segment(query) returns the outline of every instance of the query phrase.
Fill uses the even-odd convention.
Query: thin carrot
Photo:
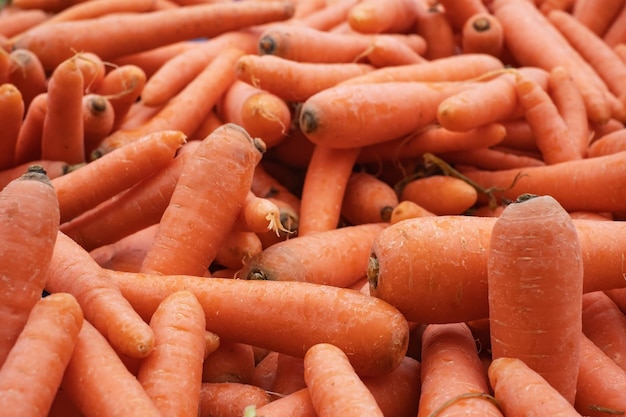
[[[416,20],[416,7],[415,2],[408,0],[395,0],[391,1],[377,0],[362,0],[352,7],[347,17],[348,22],[353,30],[362,33],[402,33],[410,31],[414,27]]]
[[[137,378],[162,415],[196,416],[200,401],[200,391],[202,376],[202,366],[205,350],[205,322],[203,308],[191,292],[183,291],[171,294],[163,300],[151,318],[150,323],[155,335],[155,350],[140,363]]]
[[[188,40],[184,41],[180,41],[161,46],[156,47],[140,52],[128,54],[110,60],[108,61],[117,66],[132,65],[137,66],[143,70],[148,78],[149,78],[162,66],[169,60],[188,50],[197,48],[197,41],[193,40]]]
[[[626,129],[623,128],[607,134],[591,142],[586,151],[586,157],[594,157],[614,154],[626,150]]]
[[[155,0],[143,0],[130,2],[126,2],[122,0],[97,0],[95,1],[87,1],[74,4],[51,16],[47,19],[45,24],[57,22],[97,18],[112,13],[141,13],[153,11],[155,4]]]
[[[4,409],[3,414],[7,416],[47,416],[62,380],[63,374],[72,354],[83,320],[83,313],[75,298],[67,293],[56,293],[41,299],[33,307],[28,316],[28,320],[0,370],[0,404]],[[45,378],[31,370],[35,362],[46,369]]]
[[[568,416],[576,417],[581,416],[571,404],[539,374],[519,359],[503,357],[493,360],[489,366],[489,378],[494,389],[494,396],[504,415],[513,417],[551,415]]]
[[[9,68],[9,73],[6,81],[16,86],[22,95],[24,103],[24,107],[28,109],[34,97],[47,91],[48,78],[38,57],[31,51],[24,49],[18,49],[10,52],[10,58],[11,64]]]
[[[464,413],[487,416],[499,416],[503,415],[490,396],[490,390],[487,374],[479,357],[475,340],[468,325],[464,323],[448,323],[444,324],[429,324],[424,330],[422,336],[421,365],[421,386],[419,402],[418,416],[444,415],[455,415],[455,413]]]
[[[304,376],[313,406],[318,416],[325,417],[348,415],[384,416],[371,392],[359,377],[345,353],[341,348],[329,343],[320,343],[312,346],[308,349],[304,357]]]
[[[84,85],[84,93],[92,93],[95,88],[97,88],[102,81],[107,71],[105,62],[96,54],[91,52],[80,52],[75,55],[77,67],[83,75]]]
[[[602,38],[613,21],[618,15],[624,4],[624,0],[612,0],[603,2],[602,7],[599,7],[598,3],[592,0],[578,0],[573,2],[571,12],[573,17]]]
[[[510,148],[528,151],[538,151],[534,137],[534,135],[527,121],[521,116],[517,118],[503,121],[502,124],[506,130],[506,134],[500,145]],[[558,101],[554,98],[555,103]]]
[[[85,160],[89,159],[92,152],[98,145],[114,128],[115,116],[115,110],[110,102],[106,97],[99,94],[90,93],[83,96],[83,136],[85,152]]]
[[[291,20],[293,22],[300,23],[306,26],[320,30],[329,30],[339,24],[347,22],[348,15],[352,7],[361,0],[338,0],[331,3],[325,2],[325,7],[317,10],[305,16],[298,17],[297,12]],[[299,6],[295,9],[298,10]]]
[[[59,232],[56,241],[50,265],[46,272],[46,290],[51,293],[60,292],[68,292],[75,296],[82,308],[85,318],[93,323],[102,335],[106,337],[112,346],[128,356],[135,358],[144,358],[154,350],[154,335],[151,328],[137,314],[115,285],[108,280],[106,273],[84,249],[61,232]]]
[[[77,57],[63,60],[54,70],[48,82],[47,95],[47,107],[42,128],[41,145],[41,159],[63,160],[71,164],[85,163],[83,135],[82,100],[84,85],[84,78],[76,63]]]
[[[277,177],[269,173],[267,169],[262,164],[258,164],[255,170],[251,187],[251,191],[260,197],[274,199],[283,201],[293,209],[297,215],[299,212],[300,202],[300,198],[289,190]]]
[[[443,8],[436,4],[428,7],[417,6],[416,33],[423,38],[428,46],[423,56],[430,61],[452,56],[456,53],[457,48],[454,30]]]
[[[266,391],[253,385],[233,382],[225,382],[223,383],[203,383],[200,390],[200,404],[198,412],[198,417],[210,417],[214,416],[229,417],[240,417],[246,415],[245,411],[249,407],[261,408],[271,402],[271,397]]]
[[[222,340],[217,348],[205,358],[203,365],[202,380],[204,382],[216,383],[225,382],[250,383],[253,376],[255,364],[255,360],[253,347],[249,344]]]
[[[476,0],[442,0],[438,2],[443,6],[443,8],[446,16],[452,25],[455,31],[459,32],[470,18],[478,13],[483,13],[489,11],[484,1]]]
[[[259,254],[245,261],[243,267],[239,273],[239,277],[250,280],[299,281],[309,282],[340,287],[347,287],[364,276],[366,270],[370,247],[374,239],[385,227],[384,222],[345,227],[299,236],[276,243],[265,249]],[[316,263],[307,261],[312,253],[316,253]],[[350,248],[348,253],[340,248]]]
[[[22,94],[16,86],[10,83],[5,83],[0,86],[0,123],[3,127],[0,131],[0,170],[8,169],[14,166],[14,156],[17,142],[25,111],[25,106]]]
[[[573,405],[580,354],[579,344],[582,328],[583,259],[576,228],[569,214],[551,196],[533,196],[526,199],[518,200],[505,208],[494,224],[488,250],[488,290],[492,358],[507,357],[519,358],[545,379]],[[552,262],[558,258],[559,263]]]
[[[0,225],[5,249],[1,252],[2,260],[2,275],[11,279],[2,280],[2,298],[0,314],[3,324],[0,328],[0,364],[4,363],[7,356],[27,320],[30,311],[40,298],[45,284],[45,271],[51,259],[59,222],[59,211],[54,190],[44,172],[35,167],[9,183],[0,192]]]
[[[388,303],[376,298],[348,289],[302,282],[282,282],[184,276],[160,276],[108,271],[110,281],[121,289],[124,296],[142,317],[149,317],[156,308],[161,299],[176,290],[187,289],[194,293],[204,308],[208,329],[219,335],[222,340],[235,341],[296,356],[303,356],[309,347],[317,343],[331,341],[346,352],[359,375],[379,375],[395,369],[404,357],[408,341],[408,325],[404,316]],[[246,314],[252,305],[256,309],[256,314]],[[367,311],[367,314],[355,314],[355,311]],[[345,317],[351,317],[346,327]],[[302,320],[307,321],[307,326],[302,326]]]
[[[66,222],[120,192],[131,187],[142,179],[166,165],[174,156],[176,151],[185,141],[185,137],[181,132],[164,130],[144,136],[140,139],[116,150],[63,176],[53,179],[53,185],[57,191],[61,213],[61,222]]]
[[[374,67],[381,68],[392,66],[417,64],[427,62],[427,60],[404,43],[393,37],[381,35],[376,37],[372,42],[367,50],[363,54]]]
[[[0,190],[6,186],[12,181],[18,178],[28,171],[31,166],[40,166],[46,173],[49,179],[52,179],[63,175],[67,173],[69,168],[68,164],[63,161],[33,160],[20,164],[8,169],[0,171]]]
[[[344,218],[353,225],[367,223],[389,222],[392,210],[398,205],[398,197],[393,187],[368,172],[354,172],[350,177],[346,186],[342,203],[341,213]]]
[[[235,230],[242,230],[260,233],[270,230],[278,234],[281,227],[280,211],[277,205],[272,201],[264,197],[257,196],[250,189],[245,198],[235,221],[236,222],[234,226]]]
[[[25,10],[14,4],[10,6],[4,5],[0,15],[0,34],[8,38],[18,35],[42,23],[49,18],[49,14],[45,10],[35,9]]]
[[[102,334],[89,322],[85,320],[79,333],[73,353],[63,376],[61,388],[83,413],[88,416],[96,410],[100,413],[110,416],[118,416],[139,415],[148,417],[160,415],[159,411],[136,378],[126,367],[116,352]]]
[[[473,187],[462,180],[451,176],[443,175],[435,175],[414,179],[404,184],[400,192],[400,199],[414,202],[428,211],[438,215],[445,215],[462,214],[476,204],[477,200],[477,192]]]
[[[502,27],[499,21],[493,14],[486,12],[481,12],[473,15],[468,19],[463,27],[461,37],[461,48],[464,53],[484,53],[499,57],[501,54],[504,43],[504,35]]]
[[[98,18],[61,22],[41,26],[14,39],[13,44],[15,48],[24,48],[33,50],[39,57],[46,69],[51,69],[72,55],[72,50],[87,51],[95,53],[104,60],[110,60],[116,57],[148,50],[157,47],[199,37],[212,37],[226,32],[260,24],[288,19],[294,12],[292,2],[284,1],[272,2],[234,3],[218,3],[142,13],[105,16]],[[73,35],[77,33],[81,33],[80,38]],[[103,36],[108,42],[102,42]],[[117,30],[111,31],[112,26]]]
[[[542,159],[540,154],[533,156],[521,154],[516,150],[506,150],[501,147],[495,147],[491,148],[482,148],[463,151],[457,151],[440,153],[439,157],[452,164],[462,164],[471,166],[479,169],[494,170],[499,170],[537,166],[544,166],[545,162]]]
[[[203,276],[214,258],[221,240],[225,239],[227,231],[232,228],[240,208],[250,188],[255,167],[261,159],[265,146],[262,141],[253,139],[239,125],[225,124],[206,138],[184,165],[168,205],[161,219],[159,230],[142,266],[142,272],[165,274],[178,273]],[[228,172],[223,171],[224,163],[228,168]],[[189,232],[188,227],[193,227],[194,233]],[[202,172],[202,182],[198,176]]]
[[[58,12],[71,5],[82,1],[84,0],[20,0],[12,1],[12,5],[18,8],[27,9],[41,9],[47,12]]]

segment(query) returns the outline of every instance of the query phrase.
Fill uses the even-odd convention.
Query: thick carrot
[[[85,416],[98,415],[115,416],[119,417],[133,415],[151,417],[157,417],[161,415],[159,411],[136,378],[125,366],[117,353],[102,334],[89,322],[85,320],[79,333],[72,356],[64,373],[61,388],[76,405]]]
[[[494,390],[494,395],[505,416],[516,417],[537,417],[546,415],[579,417],[580,415],[571,403],[570,403],[539,374],[519,359],[502,357],[492,361],[488,369],[490,382]]]
[[[48,82],[47,75],[37,55],[31,51],[24,49],[18,49],[10,52],[11,65],[9,68],[9,73],[6,82],[13,84],[19,89],[22,95],[24,103],[24,106],[27,110],[34,97],[46,91]]]
[[[5,416],[47,416],[62,380],[63,374],[72,354],[83,320],[82,310],[74,297],[65,293],[57,293],[43,298],[35,304],[29,314],[27,322],[0,370],[0,402]],[[33,371],[34,363],[46,369],[45,377]]]
[[[146,255],[141,272],[164,274],[176,273],[203,276],[214,258],[221,241],[226,238],[226,234],[233,226],[238,213],[250,188],[255,167],[261,158],[266,146],[261,140],[251,138],[245,130],[235,124],[225,124],[206,138],[184,165],[168,205],[161,219],[159,228],[153,245]]]
[[[45,284],[45,271],[50,262],[59,224],[59,210],[54,190],[51,186],[48,178],[39,168],[32,168],[17,179],[13,180],[0,191],[0,235],[4,240],[1,256],[2,276],[8,278],[2,280],[0,311],[3,324],[0,328],[0,364],[4,363],[7,355],[25,324],[30,311],[40,298]]]
[[[398,196],[394,188],[386,182],[367,172],[363,171],[352,173],[347,183],[343,198],[341,211],[342,215],[352,225],[368,223],[389,222],[391,213],[398,203]]]
[[[245,261],[239,275],[242,278],[250,280],[296,281],[310,282],[339,287],[347,287],[365,275],[369,252],[372,243],[376,236],[387,226],[384,222],[345,227],[299,236],[276,243],[266,248],[259,254]],[[315,253],[315,262],[310,262],[311,253]]]
[[[165,298],[151,317],[150,323],[155,335],[155,350],[140,363],[137,378],[162,415],[196,416],[199,405],[202,374],[202,366],[205,350],[205,321],[202,307],[193,294],[187,291],[180,291],[172,294]]]
[[[444,175],[434,175],[426,177],[417,178],[404,184],[400,193],[400,199],[412,201],[427,210],[437,215],[444,215],[463,214],[477,203],[477,193],[475,189],[466,182],[455,177]]]
[[[46,69],[50,70],[72,55],[74,50],[94,52],[104,60],[109,60],[129,54],[144,51],[161,46],[199,37],[212,37],[226,32],[260,24],[287,19],[292,15],[294,10],[291,1],[273,1],[271,2],[233,3],[223,3],[202,5],[144,13],[128,14],[115,14],[98,18],[54,23],[42,26],[14,39],[13,44],[15,48],[23,48],[33,50],[39,57]],[[108,42],[103,42],[104,37]]]
[[[61,177],[53,179],[53,183],[58,195],[61,212],[61,222],[65,222],[73,218],[133,185],[165,165],[174,157],[176,150],[185,142],[185,136],[179,131],[169,131],[165,130],[146,135],[138,140],[116,150]]]
[[[50,16],[45,10],[35,9],[26,10],[19,7],[12,3],[11,5],[3,4],[3,8],[0,14],[0,34],[8,38],[18,35],[44,22]]]
[[[421,365],[421,386],[417,416],[446,415],[462,414],[488,416],[502,416],[501,412],[489,396],[490,390],[487,373],[479,357],[474,337],[468,325],[464,323],[447,323],[427,325],[422,334]]]
[[[0,131],[0,170],[8,169],[14,166],[14,156],[17,142],[25,111],[25,104],[20,90],[14,85],[10,83],[5,83],[0,86],[0,123],[3,127]]]
[[[240,417],[246,415],[245,411],[249,407],[261,408],[271,402],[271,396],[263,389],[253,385],[233,382],[225,382],[223,383],[203,383],[200,390],[200,404],[197,413],[197,417],[210,417],[214,416],[229,417]]]
[[[219,346],[205,358],[203,365],[202,380],[204,382],[216,383],[225,382],[250,383],[253,377],[255,365],[254,349],[250,344],[221,340]]]
[[[390,1],[380,0],[362,0],[351,8],[347,18],[348,22],[353,30],[362,33],[402,33],[410,31],[414,27],[416,20],[416,5],[414,1],[410,0],[394,0]]]
[[[579,345],[582,332],[583,257],[575,225],[567,212],[551,196],[533,196],[523,200],[519,200],[506,207],[493,226],[488,251],[488,288],[491,349],[493,358],[506,357],[519,358],[544,378],[573,405],[575,395],[580,353]]]
[[[380,375],[395,369],[404,357],[408,341],[408,324],[404,316],[388,303],[353,290],[302,282],[285,282],[236,280],[228,278],[207,278],[188,276],[159,276],[108,271],[109,279],[122,290],[124,296],[143,317],[149,317],[163,298],[172,292],[183,289],[192,290],[204,308],[208,329],[219,335],[222,340],[236,341],[271,350],[302,357],[310,346],[322,342],[332,342],[346,352],[359,375]],[[257,310],[255,314],[245,314],[252,306]]]
[[[91,321],[96,328],[109,340],[110,344],[122,353],[134,358],[142,358],[151,353],[154,348],[154,335],[152,329],[137,314],[115,285],[108,280],[107,274],[85,250],[61,232],[58,233],[50,265],[46,272],[46,290],[51,293],[60,292],[68,292],[76,297],[84,313],[86,319]]]
[[[485,12],[475,14],[468,19],[463,27],[461,35],[461,48],[464,53],[484,53],[499,57],[504,46],[504,35],[502,27],[499,21],[492,13]]]

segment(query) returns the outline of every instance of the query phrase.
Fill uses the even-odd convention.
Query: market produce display
[[[199,416],[203,417],[476,416],[609,416],[626,414],[626,4],[625,0],[0,0],[0,415],[19,417]]]

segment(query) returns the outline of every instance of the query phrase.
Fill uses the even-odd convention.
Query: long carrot
[[[39,57],[46,69],[50,70],[73,54],[73,50],[93,52],[105,60],[147,50],[161,46],[199,37],[211,37],[230,31],[261,24],[287,19],[294,13],[292,2],[274,1],[273,2],[235,3],[223,3],[202,5],[144,13],[113,15],[90,19],[62,22],[44,25],[12,40],[14,47],[33,50]]]
[[[17,137],[15,147],[15,156],[14,163],[17,165],[30,162],[41,158],[41,139],[44,121],[47,110],[47,93],[45,92],[34,97],[25,112]]]
[[[379,0],[362,0],[351,8],[347,18],[351,28],[360,33],[381,33],[385,32],[394,33],[403,33],[408,31],[414,27],[416,19],[416,7],[415,2],[408,0],[395,0],[391,1]]]
[[[9,83],[0,84],[0,124],[4,127],[0,131],[0,170],[11,168],[14,164],[14,156],[17,142],[25,111],[25,104],[21,93],[16,85]]]
[[[74,297],[65,293],[57,293],[43,298],[35,304],[29,314],[28,319],[14,346],[0,370],[0,404],[3,408],[3,414],[7,416],[47,416],[61,382],[63,374],[72,354],[83,320],[82,310]],[[34,362],[46,369],[45,378],[40,374],[32,371]]]
[[[302,282],[284,282],[235,280],[228,278],[207,278],[188,276],[160,276],[108,271],[110,280],[121,289],[124,296],[143,317],[149,317],[163,298],[174,291],[186,289],[194,293],[204,308],[208,329],[219,335],[222,340],[236,341],[296,356],[303,356],[309,347],[320,342],[332,342],[345,351],[359,375],[379,375],[395,369],[404,357],[408,341],[408,325],[405,318],[394,307],[376,298],[361,294],[353,290]],[[246,314],[252,306],[256,310],[256,314]]]
[[[98,0],[96,1],[82,2],[74,4],[51,16],[47,19],[45,24],[56,22],[78,20],[95,18],[107,15],[113,13],[142,13],[154,10],[155,0],[144,0],[129,2],[121,0],[105,1],[107,0]]]
[[[51,259],[59,223],[59,209],[55,194],[47,176],[36,167],[12,181],[0,191],[0,235],[4,241],[1,254],[2,276],[11,278],[2,280],[0,311],[3,324],[0,328],[0,364],[4,363],[6,357],[26,322],[30,311],[40,298],[45,285],[45,272]]]

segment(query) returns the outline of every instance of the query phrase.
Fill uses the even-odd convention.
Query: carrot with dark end
[[[504,35],[502,26],[494,15],[483,11],[472,16],[466,22],[463,27],[461,35],[461,46],[463,53],[483,53],[492,55],[498,57],[501,55],[504,44]]]
[[[9,73],[6,82],[11,83],[19,89],[22,95],[24,102],[24,106],[27,110],[34,97],[47,91],[48,77],[38,57],[32,51],[25,49],[18,49],[10,52],[10,56],[11,64],[9,68]]]
[[[348,180],[344,194],[341,211],[342,215],[349,223],[354,225],[368,223],[389,222],[391,213],[398,203],[398,196],[394,188],[386,182],[367,172],[361,172],[354,172]]]
[[[15,145],[15,156],[14,163],[17,165],[27,163],[41,158],[41,139],[44,121],[47,110],[47,93],[45,92],[34,97],[25,112],[18,134]]]

